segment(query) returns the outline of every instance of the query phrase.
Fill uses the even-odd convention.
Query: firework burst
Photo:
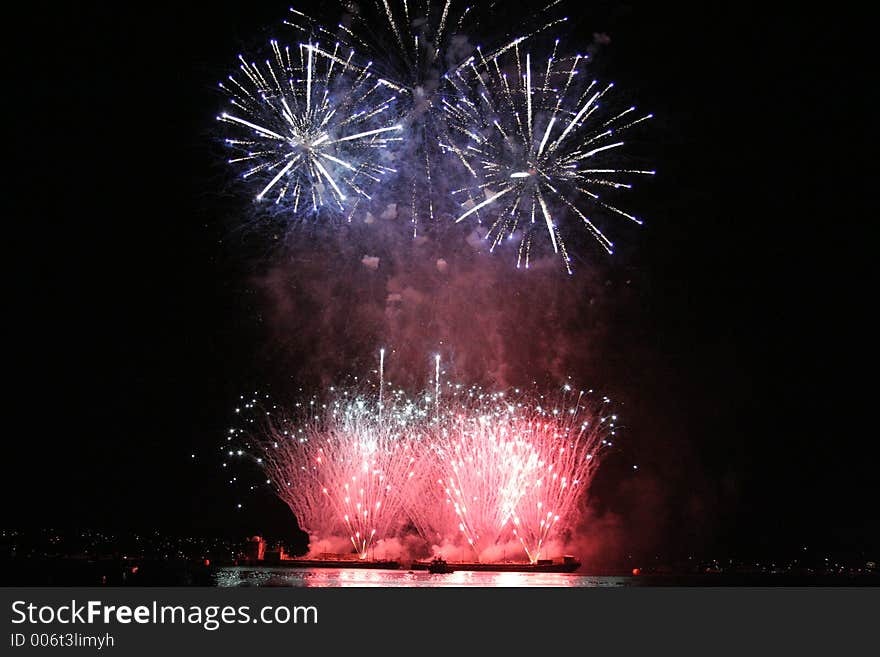
[[[614,444],[616,415],[601,413],[601,407],[593,408],[586,403],[584,393],[580,392],[573,403],[563,403],[549,411],[538,405],[520,421],[518,429],[526,436],[537,456],[528,475],[512,517],[513,534],[519,541],[531,562],[535,563],[541,558],[543,548],[560,532],[571,528],[578,505],[586,495],[588,487],[607,448]]]
[[[418,407],[397,396],[392,396],[392,403],[384,406],[354,393],[330,391],[336,395],[329,403],[322,404],[315,400],[297,406],[294,413],[267,413],[256,433],[250,432],[248,448],[263,468],[279,496],[291,509],[304,530],[317,539],[339,536],[346,536],[360,558],[365,558],[377,542],[396,535],[405,516],[406,495],[418,461],[418,419],[425,417]]]
[[[511,430],[508,414],[502,411],[483,414],[455,414],[443,429],[443,441],[437,455],[438,484],[453,508],[458,521],[458,529],[478,556],[485,549],[495,544],[506,530],[532,470],[536,469],[538,456],[529,441],[519,433]]]
[[[487,237],[492,251],[508,239],[517,243],[517,266],[529,267],[533,243],[543,235],[571,274],[571,258],[565,238],[585,229],[606,252],[613,253],[613,244],[592,219],[590,213],[613,214],[641,225],[642,220],[605,200],[604,192],[631,188],[634,177],[653,175],[654,171],[620,166],[623,134],[651,118],[652,114],[640,115],[634,107],[610,111],[613,85],[583,79],[588,56],[560,57],[557,40],[549,57],[538,59],[516,44],[503,53],[484,56],[480,51],[446,78],[458,93],[456,101],[443,103],[454,138],[444,146],[462,163],[468,183],[452,192],[462,206],[456,222],[472,218],[487,225]]]
[[[559,395],[522,394],[519,390],[495,393],[447,382],[441,386],[438,376],[431,389],[414,398],[380,380],[378,395],[331,387],[325,403],[315,398],[295,405],[291,412],[274,406],[269,411],[255,398],[242,403],[247,414],[244,429],[230,429],[227,455],[252,458],[315,544],[327,539],[345,539],[360,558],[367,558],[372,548],[392,538],[418,533],[429,546],[460,546],[480,559],[499,546],[518,545],[532,563],[539,561],[550,543],[575,527],[578,505],[584,501],[596,469],[614,440],[616,416],[610,414],[607,397],[597,403],[590,392],[573,392],[567,384]],[[229,448],[236,441],[242,448]]]
[[[516,392],[488,394],[472,390],[446,402],[443,414],[434,426],[434,484],[444,493],[446,504],[454,510],[454,517],[443,516],[447,538],[459,533],[478,557],[493,546],[515,537],[532,563],[536,562],[549,541],[572,526],[578,503],[583,500],[593,475],[614,434],[616,417],[605,413],[606,400],[599,404],[593,402],[588,392],[572,393],[570,386],[565,386],[562,395],[529,397]]]
[[[421,225],[434,223],[436,212],[448,195],[446,169],[447,155],[439,144],[449,139],[445,103],[458,92],[447,83],[447,74],[460,66],[475,51],[470,36],[480,23],[492,19],[494,32],[498,33],[499,3],[491,2],[479,6],[451,0],[370,0],[360,6],[343,2],[344,18],[332,32],[310,16],[292,7],[286,23],[300,34],[336,40],[369,55],[382,75],[401,98],[401,122],[407,136],[396,152],[400,173],[397,183],[399,195],[409,200],[400,207],[406,207],[412,222],[413,237],[417,235]],[[554,0],[535,12],[526,12],[517,26],[517,35],[504,38],[493,52],[500,55],[526,40],[568,19],[554,14],[562,0]],[[530,30],[520,31],[523,24],[532,26]]]
[[[240,55],[240,74],[231,76],[219,86],[229,96],[229,108],[217,117],[235,132],[224,141],[235,152],[228,162],[244,169],[241,177],[256,184],[256,201],[268,201],[292,218],[325,213],[350,217],[360,201],[370,199],[370,189],[386,175],[394,172],[383,153],[402,129],[394,121],[393,107],[396,97],[389,84],[372,73],[369,66],[356,66],[353,51],[343,51],[339,44],[328,50],[322,50],[319,44],[299,44],[296,48],[282,47],[274,40],[270,42],[271,56],[262,64],[248,61]]]

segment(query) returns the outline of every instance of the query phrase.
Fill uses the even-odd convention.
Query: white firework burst
[[[396,124],[393,110],[396,97],[389,83],[371,73],[370,65],[360,66],[355,62],[353,50],[342,53],[339,43],[327,50],[311,42],[293,48],[280,46],[276,40],[270,41],[271,55],[261,66],[239,55],[241,75],[231,76],[219,86],[229,97],[229,108],[217,117],[236,132],[224,141],[235,152],[228,162],[245,168],[241,177],[256,184],[256,201],[270,201],[291,218],[326,213],[351,217],[359,202],[370,198],[370,189],[386,175],[394,172],[383,152],[397,137],[401,127]]]
[[[498,25],[503,3],[494,1],[478,4],[453,0],[367,0],[357,4],[342,0],[340,4],[346,19],[329,30],[312,16],[292,7],[285,23],[301,36],[335,40],[370,56],[381,74],[399,95],[406,140],[397,151],[397,161],[404,162],[397,182],[399,195],[408,195],[408,205],[414,238],[422,225],[434,223],[438,209],[448,198],[445,173],[446,155],[438,146],[449,138],[443,105],[446,97],[457,92],[444,83],[444,76],[462,64],[475,50],[471,40],[480,24],[491,24],[494,32],[501,35],[492,52],[497,55],[568,20],[559,14],[561,0],[551,0],[536,10],[520,8],[524,13],[506,29]]]
[[[455,137],[443,146],[465,166],[467,183],[453,192],[462,208],[456,223],[472,217],[488,225],[486,238],[493,250],[506,240],[518,241],[517,266],[528,267],[534,239],[544,234],[571,274],[571,258],[564,238],[583,228],[610,254],[614,246],[590,216],[591,211],[614,214],[641,225],[642,220],[603,199],[604,191],[630,188],[634,176],[653,175],[655,171],[621,167],[622,133],[652,118],[652,114],[638,115],[635,106],[613,111],[605,110],[614,85],[582,80],[588,56],[558,57],[558,39],[549,57],[542,61],[521,50],[519,44],[499,55],[483,56],[481,52],[446,77],[459,93],[455,101],[443,104]]]

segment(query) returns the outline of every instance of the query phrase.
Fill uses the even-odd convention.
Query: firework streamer
[[[379,413],[380,419],[383,406],[384,386],[384,370],[385,350],[383,347],[380,351],[380,359],[379,372],[380,376],[379,385]]]
[[[408,474],[404,497],[406,514],[409,523],[428,546],[442,546],[457,537],[453,529],[456,525],[455,515],[451,505],[441,487],[437,483],[438,475],[437,456],[441,448],[435,441],[437,436],[431,429],[432,423],[427,423],[418,431],[411,431],[414,438],[414,460],[410,475]]]

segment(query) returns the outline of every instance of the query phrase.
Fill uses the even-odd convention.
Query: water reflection
[[[628,586],[632,577],[604,577],[557,573],[482,572],[460,571],[447,574],[434,574],[423,571],[355,569],[306,569],[275,567],[229,567],[216,570],[215,577],[216,586],[225,587],[281,586],[286,587],[583,587]]]

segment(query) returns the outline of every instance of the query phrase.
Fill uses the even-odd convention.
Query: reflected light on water
[[[447,574],[434,574],[423,571],[363,569],[340,569],[336,568],[320,569],[229,567],[216,570],[215,585],[222,587],[262,587],[266,586],[287,587],[583,587],[628,586],[630,577],[606,577],[559,573],[487,572],[459,571]]]

